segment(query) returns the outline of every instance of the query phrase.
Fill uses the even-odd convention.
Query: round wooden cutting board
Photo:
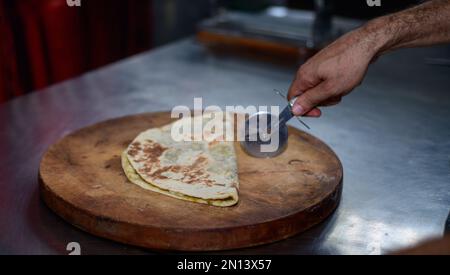
[[[258,159],[246,155],[236,141],[235,145],[240,183],[239,202],[236,206],[222,208],[180,200],[144,189],[128,181],[121,167],[120,155],[139,133],[149,128],[162,126],[172,121],[168,112],[136,115],[105,121],[72,133],[50,147],[43,157],[40,167],[40,189],[42,198],[51,209],[70,223],[92,234],[117,241],[153,249],[192,251],[208,251],[247,247],[268,243],[287,238],[307,229],[323,220],[337,207],[341,194],[343,173],[340,161],[331,149],[317,138],[293,128],[289,128],[289,140],[287,150],[277,157],[269,159]]]

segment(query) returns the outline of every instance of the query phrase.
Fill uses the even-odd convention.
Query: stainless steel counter
[[[450,204],[450,67],[425,65],[424,58],[450,58],[450,47],[403,50],[383,57],[371,67],[362,86],[345,98],[339,106],[326,109],[321,119],[304,119],[312,128],[310,132],[330,145],[341,159],[344,169],[344,189],[341,203],[336,212],[325,222],[298,236],[274,244],[224,253],[263,253],[378,254],[409,245],[425,238],[442,235]],[[67,253],[66,244],[75,241],[81,243],[81,253],[136,254],[151,252],[94,237],[71,226],[52,213],[39,199],[37,176],[40,158],[48,146],[71,131],[102,120],[135,113],[168,110],[177,105],[193,106],[193,97],[202,95],[205,105],[278,105],[284,103],[271,91],[275,88],[287,90],[295,72],[295,67],[285,67],[225,56],[213,56],[190,38],[134,57],[71,80],[14,100],[0,106],[0,254]],[[295,120],[294,126],[301,127]]]

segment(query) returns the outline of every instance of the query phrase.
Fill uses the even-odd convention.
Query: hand
[[[293,113],[298,116],[301,115],[316,117],[322,116],[319,106],[329,106],[334,105],[340,102],[342,97],[346,95],[362,82],[363,78],[367,71],[369,64],[376,54],[376,40],[368,30],[361,28],[348,33],[319,52],[300,67],[292,84],[289,90],[288,99],[299,96],[293,107]]]

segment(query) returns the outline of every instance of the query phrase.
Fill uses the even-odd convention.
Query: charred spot
[[[166,167],[159,169],[153,173],[152,172],[152,177],[153,177],[157,179],[167,179],[169,178],[163,175],[162,174],[168,171],[173,167],[169,166],[167,167]]]
[[[191,165],[181,166],[183,165],[175,165],[163,167],[160,166],[159,157],[168,149],[153,141],[147,140],[143,146],[142,155],[135,161],[139,162],[143,162],[144,166],[137,171],[152,179],[158,179],[162,180],[170,178],[162,174],[167,172],[171,172],[183,175],[180,181],[189,184],[201,183],[210,186],[214,186],[215,182],[209,178],[208,174],[203,169],[207,160],[207,158],[203,156],[199,156]],[[132,151],[141,146],[140,144],[131,144],[129,152]]]
[[[139,169],[138,171],[142,173],[144,173],[148,175],[151,175],[152,167],[151,165],[145,165],[144,167]]]
[[[143,158],[141,161],[145,160],[146,161],[152,163],[157,163],[159,158],[168,148],[161,146],[160,144],[149,141],[149,143],[144,145],[143,153]]]
[[[201,182],[209,186],[215,185],[213,181],[209,179],[208,174],[207,174],[199,167],[208,160],[205,157],[201,156],[192,164],[193,165],[187,166],[183,170],[184,174],[185,174],[182,180],[182,182],[184,182],[190,184]]]
[[[137,155],[138,154],[138,150],[133,149],[129,149],[128,152],[129,155],[133,157]]]
[[[190,184],[192,184],[200,182],[200,181],[208,186],[213,186],[214,184],[214,182],[206,177],[205,178],[197,177],[193,177],[189,175],[186,175],[182,180],[182,182]]]
[[[128,154],[133,157],[135,157],[139,152],[140,151],[142,150],[140,142],[136,141],[137,142],[133,142],[130,146],[129,151],[128,149]]]

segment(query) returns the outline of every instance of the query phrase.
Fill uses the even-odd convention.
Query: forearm
[[[407,10],[375,19],[369,22],[362,27],[344,35],[323,49],[302,65],[289,89],[289,98],[298,97],[292,109],[295,115],[303,115],[317,117],[322,114],[317,106],[329,106],[337,103],[357,86],[361,83],[371,61],[378,56],[388,51],[405,47],[415,47],[450,42],[450,0],[434,0]]]
[[[433,0],[409,9],[396,13],[375,19],[367,23],[361,30],[369,35],[373,47],[374,55],[380,55],[385,52],[401,48],[426,46],[450,42],[450,0]]]

